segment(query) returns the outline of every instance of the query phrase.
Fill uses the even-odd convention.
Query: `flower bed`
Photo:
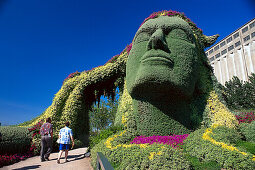
[[[6,155],[8,154],[2,155],[0,155],[0,168],[4,166],[6,166],[17,162],[23,160],[32,156],[33,156],[33,154],[28,152],[29,153],[20,154]]]
[[[40,151],[40,129],[43,123],[44,123],[43,120],[40,120],[39,122],[32,127],[28,129],[29,131],[32,135],[32,144],[30,148],[30,151],[34,153],[36,156]]]
[[[243,112],[238,114],[237,113],[236,117],[240,124],[241,123],[250,123],[255,120],[255,116],[254,112]]]
[[[185,135],[180,135],[164,136],[148,136],[150,137],[140,136],[136,137],[129,143],[134,144],[146,144],[144,143],[152,144],[154,143],[165,144],[169,145],[175,148],[180,147],[178,146],[183,145],[183,141],[187,138],[189,134],[183,134]]]

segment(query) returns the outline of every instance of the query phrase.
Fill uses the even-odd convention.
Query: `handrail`
[[[107,159],[101,152],[97,152],[97,170],[101,170],[99,169],[106,170],[114,170],[114,169],[110,163]]]

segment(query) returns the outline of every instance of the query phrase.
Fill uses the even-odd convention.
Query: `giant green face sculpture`
[[[128,57],[126,73],[128,91],[133,98],[139,99],[148,97],[152,100],[169,100],[169,98],[173,98],[176,100],[185,100],[191,98],[194,91],[197,78],[198,49],[196,46],[195,39],[191,28],[187,22],[178,17],[161,16],[157,18],[149,20],[142,25],[137,32],[133,41],[133,45]]]

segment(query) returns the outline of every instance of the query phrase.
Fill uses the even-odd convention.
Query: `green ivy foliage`
[[[20,153],[24,153],[29,151],[30,145],[32,138],[27,128],[18,127],[6,126],[0,126],[0,132],[2,135],[2,141],[0,141],[0,154],[11,154]]]
[[[250,142],[254,142],[255,144],[255,121],[250,122],[252,123],[240,123],[240,129],[241,133],[245,136],[246,140]]]
[[[222,168],[231,169],[254,169],[255,163],[252,159],[252,154],[244,155],[243,155],[236,151],[233,151],[223,148],[219,145],[216,145],[210,142],[203,139],[202,136],[206,129],[202,128],[190,134],[185,143],[185,151],[191,156],[197,157],[198,158],[200,162],[204,162],[213,161],[217,162]],[[221,142],[225,142],[229,144],[236,144],[231,142],[236,141],[240,138],[238,137],[234,137],[234,135],[239,136],[238,133],[236,133],[230,129],[229,129],[225,127],[216,128],[216,130],[212,132],[214,132],[214,136],[213,137],[221,141]],[[223,134],[227,132],[230,134]]]

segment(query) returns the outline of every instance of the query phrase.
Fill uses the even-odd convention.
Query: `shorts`
[[[69,150],[70,146],[70,144],[60,144],[59,149],[60,150]]]

